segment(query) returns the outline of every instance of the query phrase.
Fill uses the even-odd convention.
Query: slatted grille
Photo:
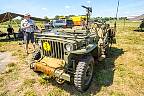
[[[46,40],[42,40],[42,41],[43,55],[48,56],[54,58],[60,59],[64,59],[64,44],[60,42],[56,41]],[[45,50],[43,46],[43,45],[45,42],[49,43],[51,50],[49,51]]]

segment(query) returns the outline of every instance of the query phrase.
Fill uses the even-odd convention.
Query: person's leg
[[[35,50],[35,41],[34,36],[34,32],[33,32],[30,34],[31,42],[33,46],[34,52]]]
[[[27,40],[27,33],[25,32],[23,32],[23,44],[26,44]]]
[[[9,39],[11,39],[10,36],[9,32],[8,34],[7,34]]]
[[[25,36],[26,41],[26,45],[25,43],[26,46],[25,46],[27,55],[28,53],[28,46],[30,38],[30,33],[28,32],[26,32],[26,38]]]
[[[16,39],[16,33],[13,33],[14,39],[15,41]]]

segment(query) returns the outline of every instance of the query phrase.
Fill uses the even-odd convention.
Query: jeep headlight
[[[73,49],[73,44],[69,43],[66,43],[65,46],[65,50],[68,51],[72,51]]]

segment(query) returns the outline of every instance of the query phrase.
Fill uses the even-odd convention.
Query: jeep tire
[[[78,63],[77,68],[76,66],[76,71],[74,77],[74,84],[78,91],[84,92],[85,91],[88,89],[92,80],[93,75],[94,61],[93,57],[92,56],[88,56],[84,59],[81,59]]]

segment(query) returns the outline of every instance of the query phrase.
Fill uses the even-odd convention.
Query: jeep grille
[[[60,59],[64,59],[64,44],[60,42],[56,41],[46,40],[42,40],[42,45],[43,55],[48,56],[54,58]],[[50,50],[48,51],[49,50],[45,50],[44,46],[43,46],[46,41],[50,46]]]

